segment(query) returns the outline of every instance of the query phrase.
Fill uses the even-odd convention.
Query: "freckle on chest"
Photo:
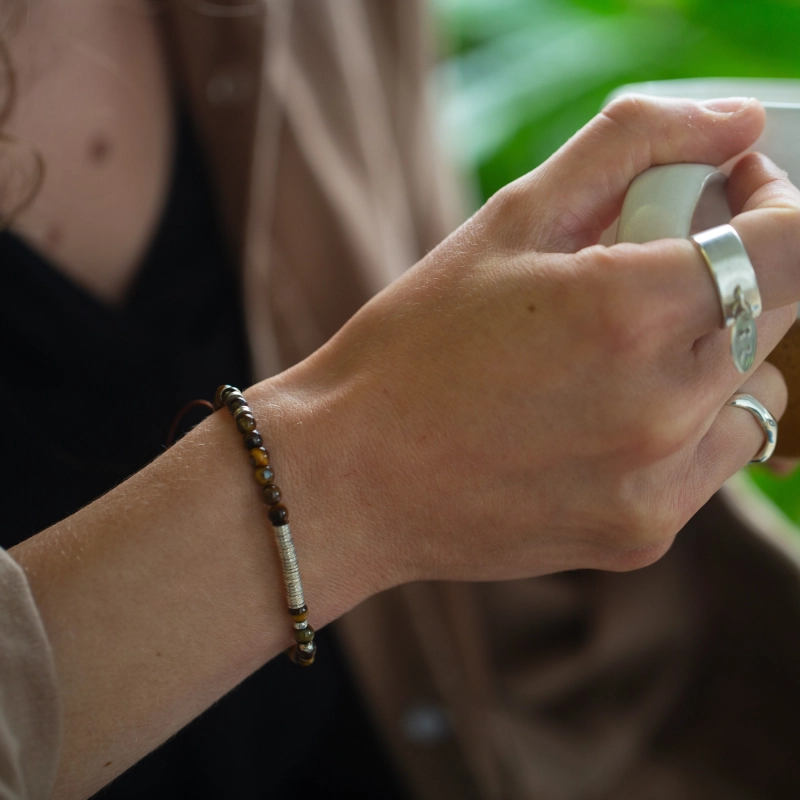
[[[96,134],[89,139],[87,150],[88,157],[90,161],[96,164],[100,164],[107,160],[111,154],[113,148],[111,140],[105,134]]]

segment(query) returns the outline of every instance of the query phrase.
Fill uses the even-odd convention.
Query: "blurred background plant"
[[[442,59],[437,73],[443,135],[451,156],[473,182],[476,205],[510,181],[540,164],[597,112],[606,96],[617,86],[633,82],[709,76],[800,78],[800,0],[432,0],[441,39]],[[800,475],[779,479],[764,468],[750,468],[749,478],[785,512],[795,524],[800,524]]]

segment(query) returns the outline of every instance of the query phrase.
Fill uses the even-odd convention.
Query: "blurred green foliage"
[[[800,78],[800,0],[432,0],[444,52],[438,74],[440,97],[445,98],[440,119],[451,154],[467,173],[475,176],[477,200],[485,199],[502,186],[541,163],[597,112],[606,96],[619,84],[692,77],[753,77]],[[796,523],[800,523],[800,475],[786,479],[777,478],[764,468],[750,470],[752,480]]]

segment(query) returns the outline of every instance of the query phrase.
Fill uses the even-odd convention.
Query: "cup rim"
[[[706,100],[734,96],[754,96],[766,107],[792,109],[800,108],[800,80],[790,79],[755,78],[688,78],[671,80],[642,82],[623,85],[612,91],[605,100],[604,105],[624,94],[634,93],[669,98],[686,98],[696,100]]]

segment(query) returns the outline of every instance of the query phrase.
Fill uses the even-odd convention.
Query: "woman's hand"
[[[375,582],[368,591],[416,579],[505,579],[578,568],[622,570],[645,566],[665,553],[679,529],[723,482],[757,453],[764,436],[752,415],[724,405],[742,385],[779,417],[786,404],[785,386],[778,370],[762,361],[791,325],[800,291],[800,195],[768,160],[754,154],[739,162],[728,185],[735,221],[758,273],[765,311],[760,320],[756,368],[744,377],[734,370],[713,281],[690,241],[666,240],[643,245],[598,246],[599,235],[616,218],[631,180],[651,165],[681,162],[724,163],[756,141],[763,125],[763,111],[756,101],[730,100],[708,104],[626,97],[612,104],[541,167],[500,192],[437,249],[359,312],[329,344],[278,382],[311,411],[304,427],[305,442],[336,442],[320,483],[336,486],[337,545],[355,554]],[[296,484],[315,479],[307,468]],[[305,523],[298,503],[298,532]]]
[[[357,314],[330,343],[296,368],[247,391],[288,505],[312,624],[319,628],[379,590],[414,579],[508,579],[582,567],[629,570],[661,556],[688,517],[761,447],[762,433],[750,414],[723,405],[743,381],[733,367],[712,280],[691,242],[677,240],[604,248],[595,245],[602,229],[615,218],[631,179],[651,164],[683,161],[724,162],[756,140],[764,115],[754,102],[731,114],[685,102],[626,100],[611,106],[542,167],[498,194],[460,230]],[[11,550],[26,573],[55,656],[65,731],[56,797],[87,797],[152,749],[292,641],[278,558],[252,472],[227,412],[218,413],[125,483],[65,520]],[[791,303],[800,297],[798,193],[767,160],[750,155],[739,163],[728,186],[737,225],[758,272],[765,312],[759,319],[758,366],[743,386],[779,416],[787,399],[781,375],[762,359],[795,319]]]

